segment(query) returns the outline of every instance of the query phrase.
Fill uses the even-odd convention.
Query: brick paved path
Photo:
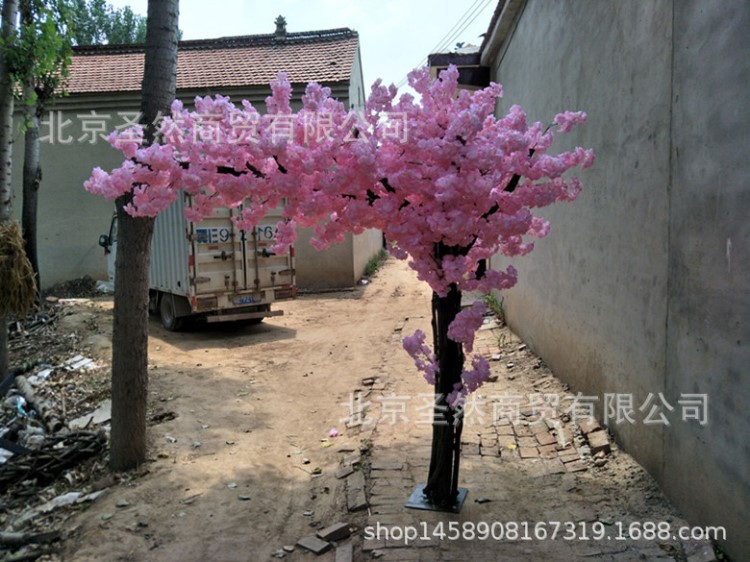
[[[710,543],[663,538],[687,523],[676,514],[647,473],[629,456],[610,443],[606,430],[583,412],[571,409],[570,393],[530,351],[508,331],[491,320],[480,332],[476,348],[487,357],[493,359],[493,379],[479,391],[474,406],[468,410],[462,438],[461,485],[470,491],[460,515],[405,509],[404,504],[416,485],[426,480],[429,462],[431,429],[424,416],[429,409],[423,397],[432,390],[412,372],[402,374],[390,371],[387,364],[376,384],[360,388],[369,407],[363,436],[371,438],[373,445],[366,481],[368,509],[357,521],[360,527],[353,539],[353,560],[414,561],[556,561],[587,560],[620,561],[647,560],[682,560],[708,562],[714,559]],[[427,331],[426,318],[406,319],[394,331],[394,354],[400,353],[400,338],[418,326]],[[665,529],[662,538],[632,538],[628,530]],[[350,554],[342,549],[337,556],[330,552],[331,560],[347,560]],[[407,541],[403,535],[408,526],[417,537]],[[642,526],[647,521],[662,524],[658,528]]]

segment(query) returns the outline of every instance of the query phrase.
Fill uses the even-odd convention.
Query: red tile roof
[[[283,40],[276,39],[275,34],[231,37],[207,40],[183,41],[179,43],[177,78],[177,89],[215,89],[223,87],[266,86],[280,70],[287,72],[292,83],[305,83],[312,81],[326,83],[350,80],[358,45],[358,33],[347,28],[312,32],[288,33]],[[125,92],[140,90],[144,63],[144,45],[101,45],[75,47],[67,88],[68,93]]]

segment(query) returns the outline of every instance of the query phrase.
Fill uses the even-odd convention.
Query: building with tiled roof
[[[41,278],[44,286],[86,275],[106,280],[106,261],[98,244],[99,235],[107,231],[113,208],[112,203],[91,195],[81,187],[95,166],[112,169],[122,161],[122,155],[109,146],[105,138],[110,131],[138,121],[145,51],[144,45],[101,45],[75,47],[66,88],[67,95],[57,100],[44,117],[41,125],[43,180],[39,196],[39,249]],[[316,81],[332,89],[332,95],[349,107],[362,108],[365,96],[358,33],[348,28],[288,33],[285,20],[279,16],[274,33],[179,42],[177,67],[177,97],[189,106],[196,95],[228,95],[236,104],[246,98],[262,111],[265,99],[270,93],[269,83],[281,70],[287,73],[293,86],[293,104],[300,98],[308,81]],[[300,288],[353,286],[360,277],[369,258],[381,248],[382,240],[379,233],[372,232],[349,238],[342,244],[320,253],[308,246],[309,232],[302,231],[296,249],[297,282]],[[20,193],[23,142],[18,142],[14,154],[14,186],[16,195]],[[20,196],[13,208],[20,214]]]
[[[180,41],[177,68],[177,91],[244,89],[254,86],[265,88],[281,68],[286,72],[293,84],[304,84],[313,81],[335,84],[351,83],[361,71],[359,61],[359,42],[357,32],[347,28],[320,31],[227,37],[215,39]],[[75,47],[67,89],[70,94],[79,94],[109,92],[140,92],[145,50],[143,45],[100,45]]]

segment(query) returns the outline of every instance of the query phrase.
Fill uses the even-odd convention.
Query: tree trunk
[[[38,106],[32,106],[24,104],[24,117],[26,124],[24,143],[22,226],[26,254],[33,268],[36,280],[37,294],[40,290],[40,276],[38,263],[37,240],[37,219],[38,193],[42,175],[40,161],[40,143]],[[24,87],[24,99],[29,100],[34,91],[34,85],[26,83]]]
[[[461,293],[453,283],[447,296],[441,297],[434,293],[432,299],[432,324],[434,348],[438,363],[438,371],[435,384],[435,395],[436,405],[434,414],[431,458],[427,484],[423,493],[433,505],[439,508],[449,509],[455,506],[458,494],[458,477],[460,457],[460,445],[463,417],[460,412],[455,412],[447,406],[446,398],[454,389],[454,385],[460,382],[463,368],[464,358],[461,344],[448,338],[448,327],[461,309]]]
[[[122,209],[131,197],[127,195],[117,199],[118,233],[113,320],[111,440],[110,463],[114,471],[133,469],[146,460],[146,414],[148,390],[147,356],[148,336],[148,303],[150,246],[154,218],[134,218]]]
[[[11,220],[12,191],[11,186],[12,162],[13,93],[14,84],[11,78],[8,63],[0,51],[0,223]],[[0,32],[0,39],[5,48],[9,50],[13,42],[18,5],[17,0],[4,0],[2,6],[2,24]],[[4,379],[8,370],[8,343],[7,320],[6,316],[0,316],[0,380]]]
[[[154,122],[160,114],[170,114],[171,104],[175,98],[176,88],[177,51],[179,32],[178,28],[179,6],[178,0],[149,0],[148,7],[145,63],[141,99],[142,123],[147,125],[144,137],[147,144],[153,142],[156,128]]]
[[[154,222],[154,218],[133,218],[124,211],[124,206],[132,200],[132,193],[116,199],[118,222],[118,246],[115,267],[115,300],[113,332],[112,377],[112,420],[110,466],[115,471],[133,469],[146,460],[146,411],[148,391],[147,356],[148,334],[148,275],[150,255],[150,245]],[[168,114],[176,92],[176,74],[178,27],[178,0],[149,0],[148,9],[146,49],[141,107],[142,123],[146,125],[145,143],[153,143],[155,128],[154,123],[159,113]]]

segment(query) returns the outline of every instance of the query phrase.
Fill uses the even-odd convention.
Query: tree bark
[[[461,344],[448,338],[448,327],[461,309],[461,291],[452,283],[448,294],[443,298],[433,292],[432,303],[432,315],[433,345],[438,363],[438,371],[435,384],[435,404],[431,457],[427,483],[423,492],[434,506],[441,508],[452,508],[456,503],[458,492],[458,478],[460,459],[460,443],[463,419],[462,412],[453,411],[447,404],[446,398],[454,389],[454,385],[461,382],[461,374],[463,370],[464,356]],[[440,244],[437,249],[436,254],[441,257],[449,250]]]
[[[123,209],[132,199],[132,194],[126,194],[116,200],[118,220],[118,246],[115,267],[115,300],[113,332],[112,379],[112,420],[110,462],[111,469],[117,471],[133,469],[146,460],[146,413],[148,390],[148,282],[151,240],[155,218],[134,218]],[[178,0],[149,0],[145,63],[141,102],[142,122],[146,126],[144,138],[146,143],[153,143],[155,130],[154,122],[159,113],[168,114],[176,92],[176,72],[178,29]]]
[[[131,197],[124,196],[117,199],[118,233],[113,320],[111,440],[110,463],[113,471],[131,470],[144,462],[146,457],[146,414],[148,391],[147,356],[148,336],[148,303],[150,246],[154,218],[134,218],[122,209]]]
[[[34,271],[37,291],[38,296],[40,289],[40,278],[37,251],[37,227],[36,223],[38,202],[38,192],[41,180],[39,118],[41,108],[38,101],[32,105],[28,102],[36,99],[35,76],[26,76],[23,81],[23,115],[25,128],[24,141],[24,157],[22,179],[22,229],[25,251]],[[21,0],[19,8],[22,23],[32,29],[34,13],[29,0]]]
[[[34,106],[24,105],[24,117],[26,124],[24,143],[22,222],[22,229],[25,245],[25,251],[34,271],[36,281],[37,295],[41,289],[37,247],[37,219],[38,195],[42,174],[40,162],[40,140],[38,106]],[[34,90],[33,84],[27,83],[24,87],[24,97],[27,101]]]
[[[0,51],[0,223],[11,220],[12,191],[11,186],[12,159],[13,95],[14,84],[8,62]],[[18,4],[17,0],[4,0],[2,6],[2,24],[0,30],[0,38],[6,49],[10,49],[13,41]],[[8,369],[8,341],[7,318],[0,315],[0,380],[6,377]]]

